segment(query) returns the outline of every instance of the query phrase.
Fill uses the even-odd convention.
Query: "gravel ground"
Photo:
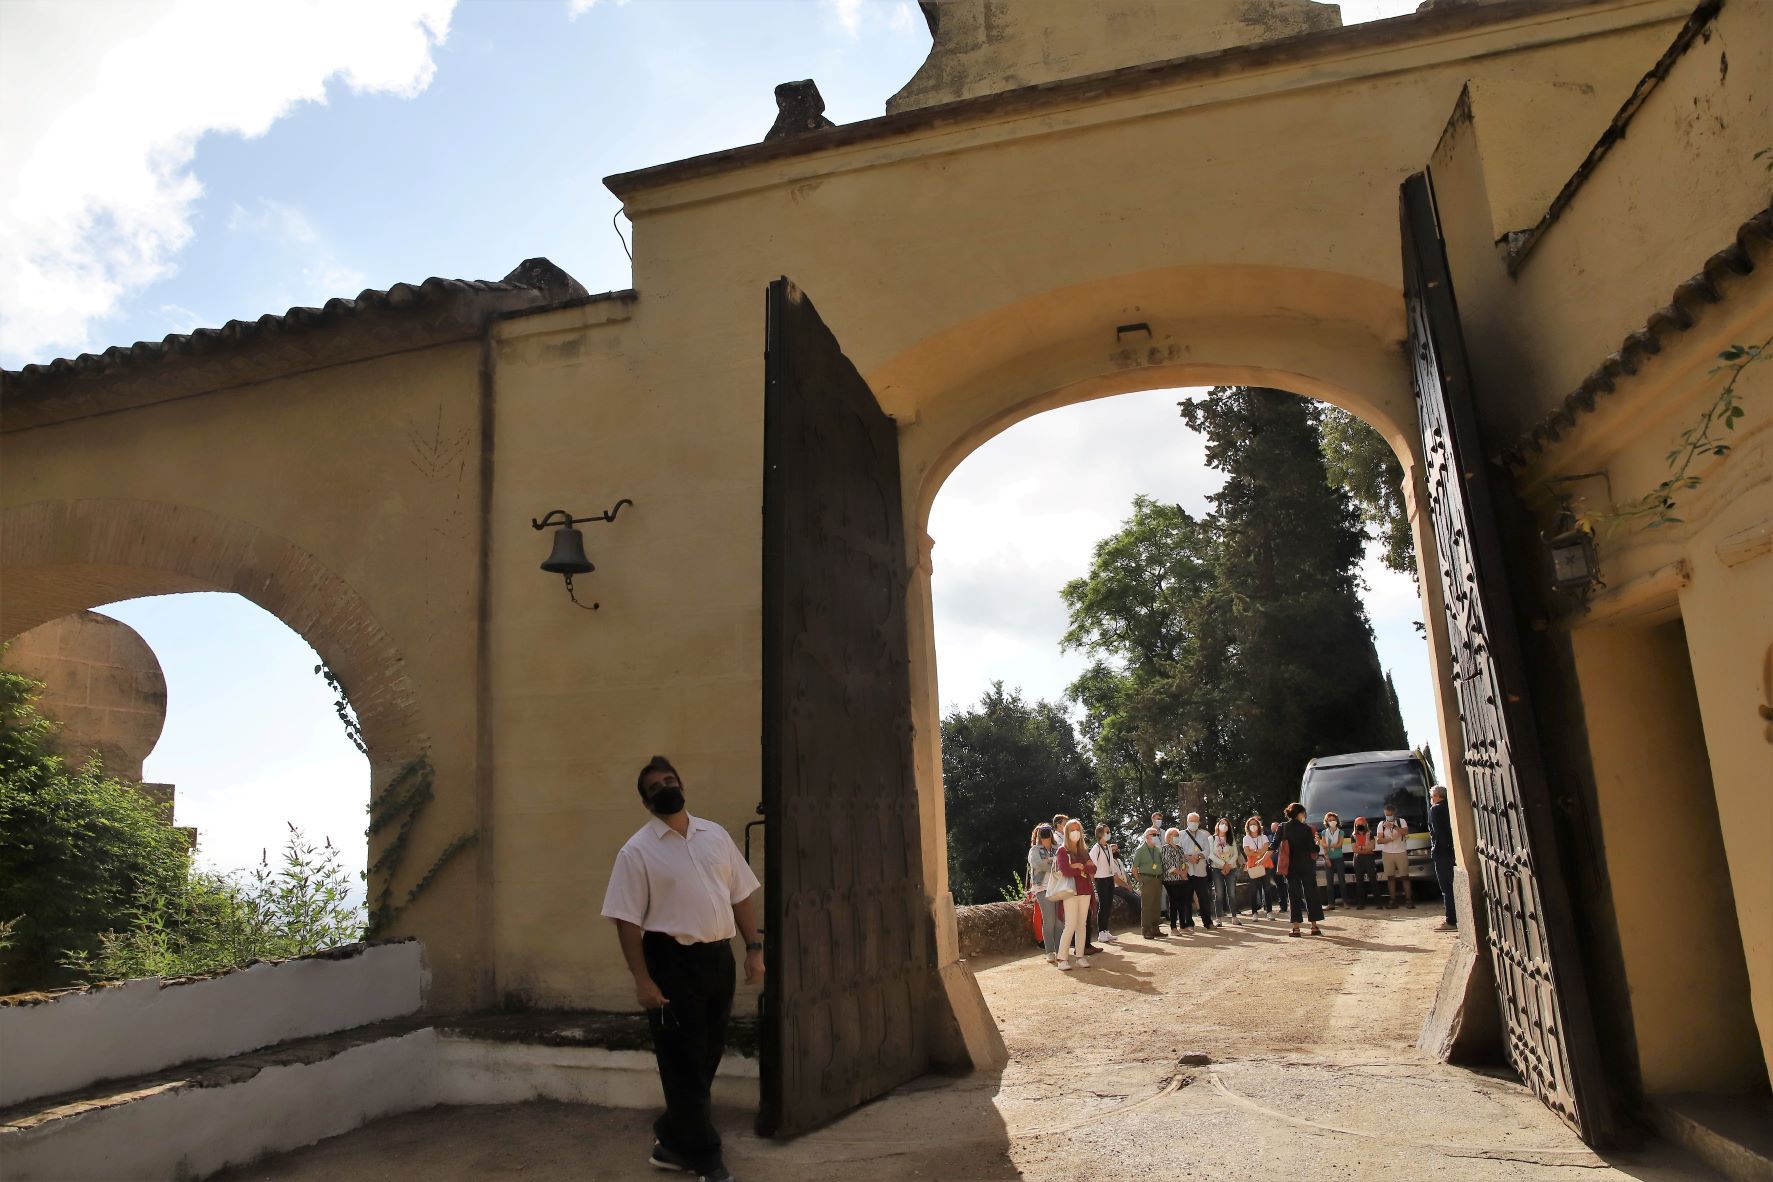
[[[823,1182],[835,1178],[1096,1182],[1107,1179],[1313,1179],[1486,1180],[1558,1178],[1663,1180],[1713,1177],[1654,1142],[1639,1152],[1596,1156],[1509,1076],[1447,1067],[1414,1050],[1414,1040],[1443,968],[1452,936],[1434,931],[1438,907],[1392,912],[1332,911],[1323,938],[1289,938],[1286,923],[1259,922],[1153,942],[1126,935],[1088,968],[1062,973],[1037,955],[975,964],[1012,1056],[1006,1071],[955,1078],[926,1077],[814,1134],[786,1144],[763,1143],[750,1134],[748,1113],[721,1113],[730,1166],[743,1182]],[[651,1114],[539,1103],[482,1109],[435,1109],[379,1121],[355,1132],[225,1176],[286,1182],[362,1177],[407,1182],[491,1178],[626,1180],[661,1177],[644,1163]],[[1211,1056],[1208,1066],[1181,1066],[1177,1058],[1191,1051]]]

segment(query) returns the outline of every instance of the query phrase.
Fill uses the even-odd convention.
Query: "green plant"
[[[395,920],[430,886],[442,869],[478,840],[478,830],[460,834],[445,845],[427,870],[397,902],[394,883],[416,823],[433,798],[434,770],[423,754],[404,765],[392,778],[388,786],[370,801],[367,833],[372,837],[392,825],[397,825],[393,836],[367,870],[366,879],[380,882],[380,888],[369,908],[368,933],[372,938],[386,933]]]
[[[0,669],[0,915],[13,916],[0,957],[0,991],[52,987],[68,980],[62,962],[67,951],[96,953],[104,933],[158,897],[177,890],[189,874],[189,844],[184,834],[169,825],[160,807],[127,782],[106,775],[96,758],[74,768],[50,747],[55,725],[35,709],[41,683],[20,674]]]
[[[246,876],[195,872],[172,888],[144,899],[134,910],[127,928],[101,934],[98,950],[69,949],[63,965],[85,980],[113,980],[149,976],[180,976],[238,968],[255,961],[301,956],[364,938],[364,919],[361,909],[350,901],[350,875],[329,839],[317,847],[292,824],[279,863],[273,867],[266,852],[259,866]]]
[[[323,663],[314,666],[314,672],[322,677],[334,694],[334,709],[345,730],[347,738],[360,753],[367,754],[367,746],[354,708],[351,704],[342,683],[328,666]]]
[[[1736,430],[1736,422],[1746,414],[1737,394],[1738,383],[1746,369],[1768,358],[1773,337],[1757,345],[1734,344],[1717,355],[1720,362],[1709,373],[1728,375],[1712,404],[1703,412],[1698,422],[1680,435],[1680,444],[1665,456],[1671,474],[1650,492],[1607,513],[1578,514],[1577,526],[1592,533],[1647,518],[1639,528],[1648,530],[1684,522],[1675,512],[1679,497],[1700,487],[1704,479],[1690,470],[1700,457],[1725,457],[1732,447],[1719,432]]]
[[[1000,889],[1003,901],[1019,903],[1026,899],[1029,889],[1029,884],[1020,871],[1013,873],[1011,883]]]

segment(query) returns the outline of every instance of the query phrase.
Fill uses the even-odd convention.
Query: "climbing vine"
[[[1713,403],[1703,413],[1697,423],[1682,433],[1679,444],[1665,457],[1671,474],[1650,492],[1607,513],[1579,515],[1576,523],[1592,534],[1601,529],[1611,529],[1632,521],[1642,521],[1641,529],[1653,529],[1684,522],[1675,512],[1679,498],[1701,486],[1704,478],[1692,472],[1693,465],[1704,456],[1723,457],[1733,448],[1722,432],[1734,432],[1737,421],[1745,415],[1737,389],[1741,376],[1750,367],[1773,356],[1773,337],[1757,345],[1733,344],[1718,355],[1719,362],[1710,373],[1728,375]]]
[[[341,682],[329,667],[323,663],[314,666],[314,672],[322,677],[334,694],[334,710],[344,727],[348,741],[361,753],[367,754],[367,748],[358,719]]]
[[[394,825],[394,832],[378,857],[369,866],[366,877],[382,883],[369,907],[367,937],[375,938],[386,933],[397,918],[430,886],[437,876],[455,857],[478,841],[478,830],[462,834],[449,841],[418,880],[402,895],[396,898],[394,882],[405,857],[415,824],[433,798],[434,772],[427,758],[422,756],[408,762],[393,777],[386,788],[372,798],[367,833],[372,837]]]

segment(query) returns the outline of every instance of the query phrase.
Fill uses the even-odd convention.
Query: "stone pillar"
[[[950,1069],[991,1070],[1008,1063],[1007,1047],[971,970],[961,958],[955,908],[948,881],[946,817],[940,751],[940,713],[931,588],[933,540],[917,528],[907,593],[907,638],[910,658],[914,772],[918,787],[924,886],[931,908],[936,950],[937,975],[932,983],[929,1040],[934,1065]]]

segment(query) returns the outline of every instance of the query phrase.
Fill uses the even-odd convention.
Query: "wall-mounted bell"
[[[582,530],[569,526],[563,526],[555,530],[551,554],[541,565],[541,569],[546,572],[570,576],[590,573],[595,569],[584,548]]]

